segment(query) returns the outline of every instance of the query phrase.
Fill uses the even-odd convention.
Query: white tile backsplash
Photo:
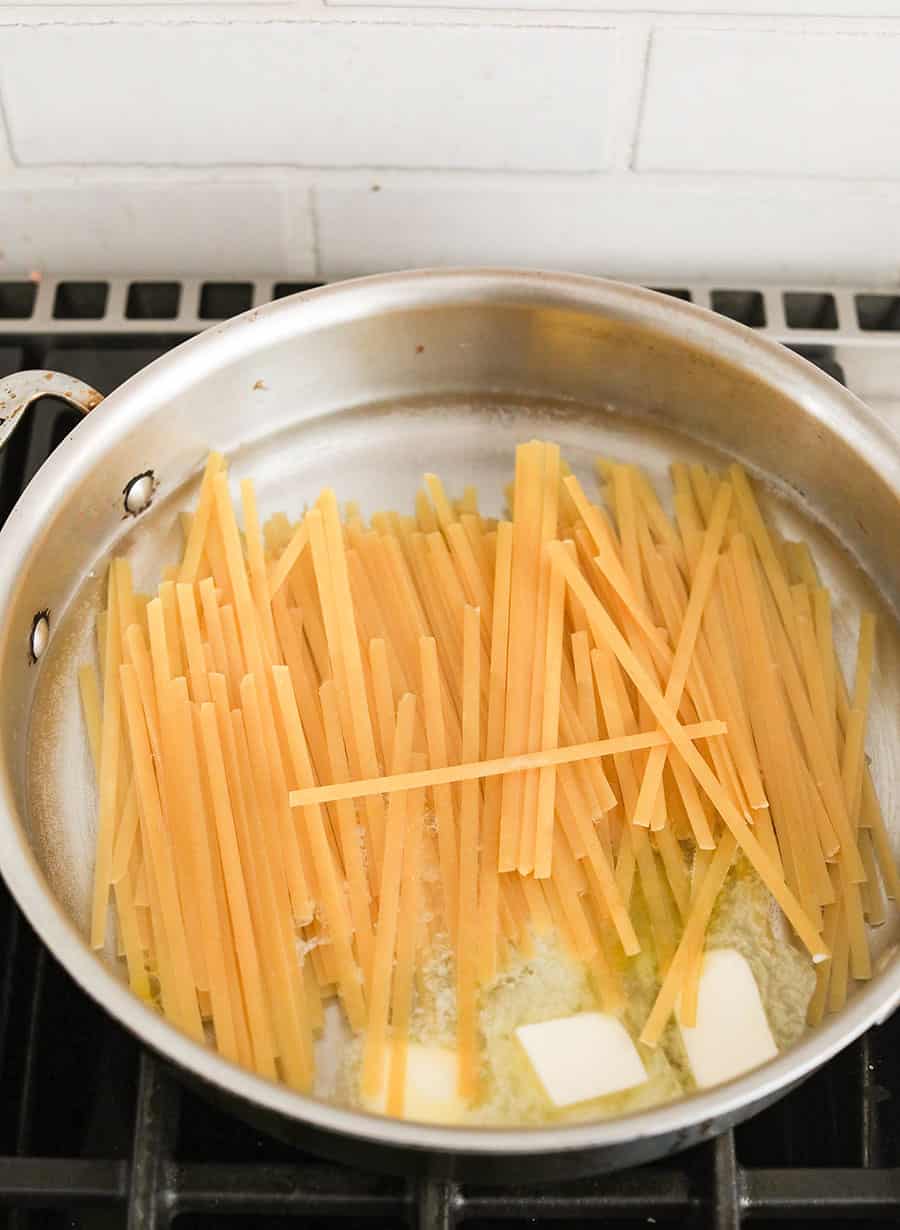
[[[381,0],[319,0],[326,7],[363,7],[395,10],[425,8],[463,8],[482,11],[517,10],[534,7],[549,11],[570,8],[618,15],[654,13],[684,15],[748,15],[765,17],[803,15],[853,17],[896,16],[896,0],[395,0],[388,6]],[[41,14],[75,8],[100,14],[160,11],[176,7],[193,11],[203,16],[218,11],[229,13],[248,11],[283,13],[285,9],[308,7],[303,0],[24,0],[0,0],[0,16],[6,8],[15,11],[33,9]]]
[[[13,167],[12,155],[9,146],[6,127],[1,109],[0,111],[0,175],[10,171]]]
[[[15,177],[0,178],[0,272],[44,271],[83,274],[94,271],[112,274],[201,273],[221,270],[223,275],[244,275],[270,269],[300,274],[312,271],[315,262],[308,194],[300,194],[292,200],[289,233],[284,187],[265,183],[159,182],[145,179],[80,182],[60,179],[33,189],[17,185]]]
[[[900,92],[897,87],[900,60],[900,37],[871,34],[658,30],[653,35],[648,65],[646,92],[635,163],[638,170],[746,173],[859,179],[900,177],[900,145],[895,138],[900,126]]]
[[[813,282],[900,279],[900,216],[896,201],[877,193],[846,195],[837,209],[821,209],[815,189],[788,194],[770,190],[749,192],[736,182],[711,191],[618,177],[616,181],[548,188],[525,183],[504,187],[429,188],[382,185],[377,193],[366,188],[334,187],[318,191],[321,271],[329,278],[424,265],[500,264],[563,269],[629,278],[667,280],[691,277],[698,270],[712,271],[720,277],[772,280],[795,277]]]
[[[14,155],[23,166],[69,164],[376,166],[591,171],[605,167],[610,66],[614,33],[603,29],[435,26],[359,23],[265,23],[17,27],[3,34],[2,86]],[[37,80],[54,82],[54,89],[34,89]]]
[[[513,11],[532,8],[560,10],[568,9],[617,15],[650,12],[658,14],[771,17],[776,16],[820,16],[867,17],[894,16],[897,12],[897,0],[801,0],[397,0],[392,7],[410,9],[423,7],[477,9],[489,11],[509,10]],[[323,0],[328,7],[385,7],[382,0]],[[67,0],[71,3],[86,3],[88,0]]]
[[[894,0],[440,0],[167,0],[63,0],[29,3],[0,0],[0,272],[263,273],[332,277],[400,266],[477,262],[552,266],[655,279],[736,277],[900,281],[900,94],[900,2]]]

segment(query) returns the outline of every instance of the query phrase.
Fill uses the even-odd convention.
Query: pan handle
[[[40,398],[49,397],[63,400],[86,414],[100,403],[104,396],[79,379],[58,372],[39,370],[17,372],[10,376],[0,377],[0,451],[3,448],[29,405]]]

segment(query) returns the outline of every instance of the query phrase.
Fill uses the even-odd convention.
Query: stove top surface
[[[805,1227],[822,1220],[873,1227],[900,1223],[900,1014],[864,1037],[773,1107],[709,1144],[643,1168],[570,1183],[504,1190],[373,1175],[307,1156],[258,1132],[188,1088],[80,992],[34,937],[0,882],[0,1225],[27,1227],[141,1228],[272,1227],[295,1225],[314,1230],[334,1223],[378,1227],[473,1227],[579,1224],[614,1228],[641,1222],[736,1228],[745,1220]],[[64,329],[35,317],[34,295],[27,316],[3,310],[24,303],[0,284],[0,375],[22,368],[53,368],[80,377],[105,394],[189,333],[211,318],[179,319],[177,302],[165,329],[158,318],[131,314],[107,332],[88,324],[97,317],[63,316]],[[34,405],[0,457],[0,523],[26,484],[80,417],[59,403],[46,401]],[[873,399],[881,414],[900,414],[900,351],[888,337],[883,358],[837,335],[829,347],[802,334],[811,358]],[[220,288],[213,295],[198,289],[198,307],[218,316],[242,309],[255,284],[209,283]],[[129,290],[119,297],[136,311],[160,311],[158,293]],[[52,300],[69,312],[96,311],[96,299],[58,296]],[[274,282],[269,292],[291,293],[298,285]]]

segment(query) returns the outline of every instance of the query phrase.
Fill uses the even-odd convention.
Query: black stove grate
[[[539,1224],[549,1230],[565,1223],[609,1227],[662,1222],[735,1230],[747,1219],[762,1227],[786,1222],[800,1230],[820,1221],[876,1227],[900,1224],[900,1015],[859,1041],[781,1102],[716,1141],[644,1168],[572,1183],[505,1189],[369,1175],[298,1152],[253,1129],[186,1088],[78,989],[39,943],[0,884],[0,1225],[17,1230],[120,1230],[189,1230],[297,1227],[313,1230],[341,1221],[351,1226],[448,1228],[464,1222],[472,1230]],[[23,368],[58,367],[106,392],[179,340],[176,336],[46,337],[11,333],[0,337],[0,375]],[[57,402],[35,405],[0,457],[0,523],[43,460],[79,419]],[[839,376],[827,353],[810,356]]]

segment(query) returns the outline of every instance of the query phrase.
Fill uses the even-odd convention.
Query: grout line
[[[853,0],[822,0],[799,12],[773,0],[767,13],[745,0],[733,0],[697,10],[669,0],[664,5],[648,0],[611,1],[604,11],[588,7],[587,0],[568,0],[556,10],[534,0],[519,9],[499,7],[490,0],[423,4],[418,0],[387,0],[376,5],[362,0],[329,0],[309,6],[300,0],[195,0],[195,11],[160,0],[134,0],[119,14],[111,6],[117,0],[100,0],[94,5],[57,6],[51,0],[5,0],[0,7],[0,27],[34,28],[84,26],[281,26],[301,24],[398,25],[452,26],[457,25],[505,26],[531,24],[555,28],[556,24],[596,25],[612,16],[622,27],[640,22],[649,11],[660,26],[681,30],[701,30],[840,34],[866,36],[898,31],[897,9],[884,0],[879,3],[880,12],[853,13]],[[551,12],[556,22],[547,21]]]
[[[212,187],[259,186],[271,189],[281,184],[296,191],[304,186],[343,185],[367,185],[375,175],[385,188],[413,186],[441,191],[449,187],[519,191],[525,186],[531,191],[554,193],[569,188],[591,187],[605,192],[639,182],[643,191],[676,189],[687,195],[714,195],[740,187],[744,193],[779,201],[787,197],[808,200],[813,194],[819,203],[824,184],[837,202],[847,199],[882,202],[886,196],[900,198],[900,171],[891,176],[730,170],[641,168],[639,181],[627,165],[612,165],[607,157],[602,167],[570,168],[348,162],[344,164],[269,162],[53,162],[17,163],[1,186],[37,191],[95,184],[100,191],[111,184],[117,187],[138,186]],[[613,136],[607,145],[612,149],[617,142]]]
[[[655,26],[649,26],[644,32],[643,54],[639,90],[630,132],[629,150],[627,164],[629,170],[633,172],[637,170],[636,164],[640,139],[643,126],[655,30]]]
[[[605,100],[605,118],[606,130],[600,138],[606,175],[628,173],[629,149],[629,135],[633,122],[635,99],[639,96],[642,83],[642,44],[644,32],[640,26],[610,26],[605,33],[612,37]]]
[[[9,123],[2,91],[0,89],[0,171],[15,171],[17,167],[17,162],[14,156],[11,129]]]
[[[313,258],[313,273],[315,278],[319,279],[323,277],[323,268],[318,191],[315,185],[311,185],[307,191],[307,207],[310,218]]]

